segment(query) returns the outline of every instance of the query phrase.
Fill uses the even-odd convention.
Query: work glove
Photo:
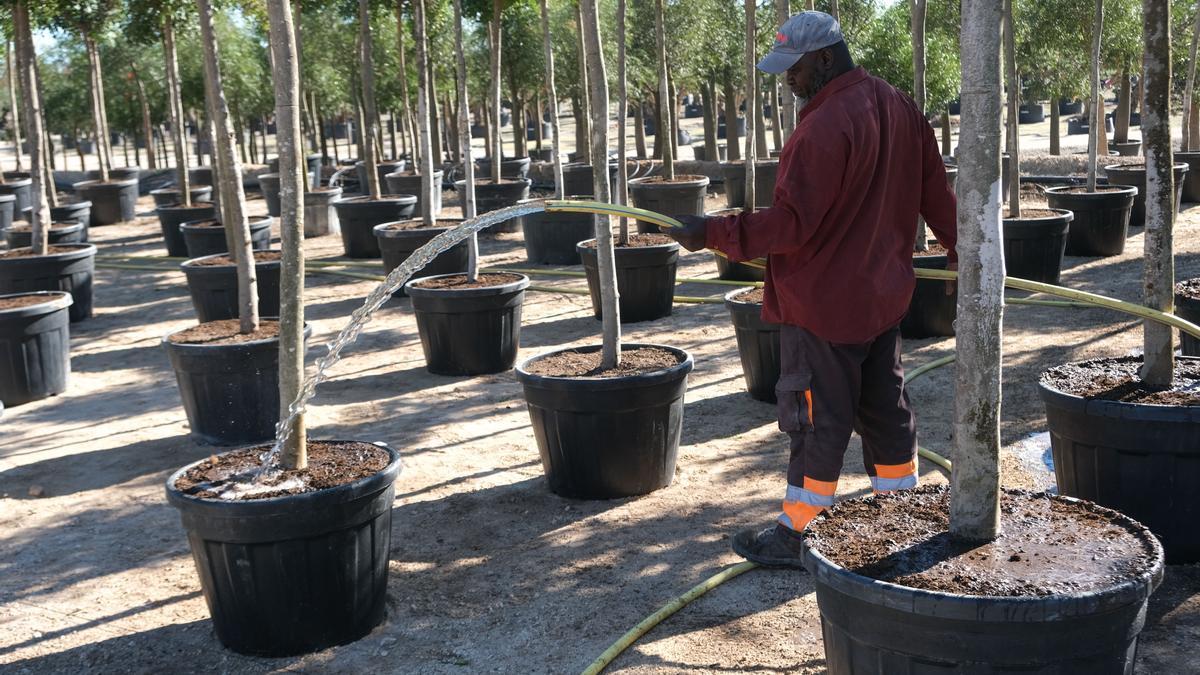
[[[662,230],[689,251],[698,251],[706,248],[706,229],[707,217],[691,215],[676,215],[672,217],[684,225],[680,228],[662,228]]]

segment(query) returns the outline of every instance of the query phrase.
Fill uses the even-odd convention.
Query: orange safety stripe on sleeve
[[[831,496],[835,495],[838,483],[838,481],[822,481],[806,476],[805,475],[803,488],[817,494]]]
[[[914,475],[918,472],[915,458],[903,464],[889,465],[875,464],[876,473],[879,478],[890,479],[896,479]]]

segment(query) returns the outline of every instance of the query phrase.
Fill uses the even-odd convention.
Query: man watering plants
[[[668,232],[688,250],[714,249],[737,261],[768,257],[763,319],[781,324],[781,375],[777,385],[779,428],[789,434],[791,450],[782,513],[770,528],[740,531],[731,544],[741,556],[767,566],[800,567],[799,531],[833,502],[851,432],[861,435],[866,472],[876,493],[912,488],[917,482],[915,419],[904,387],[899,323],[908,309],[915,282],[912,259],[918,214],[924,217],[956,268],[956,203],[933,132],[922,112],[909,97],[855,65],[835,19],[825,13],[809,11],[794,15],[780,28],[772,51],[757,64],[760,71],[784,75],[799,104],[795,131],[782,151],[772,208],[726,217],[676,216],[686,227]]]

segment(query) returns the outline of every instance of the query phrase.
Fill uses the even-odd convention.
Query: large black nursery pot
[[[385,273],[389,273],[398,267],[412,255],[416,250],[436,237],[463,222],[461,218],[453,219],[438,219],[436,227],[422,227],[422,220],[418,219],[377,225],[374,229],[381,252]],[[440,253],[419,270],[424,276],[448,275],[467,272],[469,260],[469,243],[465,240]],[[407,294],[403,287],[393,294],[402,297]]]
[[[226,252],[189,260],[181,264],[181,269],[184,273],[194,309],[199,323],[238,317],[238,286],[236,265]],[[260,259],[260,252],[255,252],[255,265],[259,311],[261,316],[275,316],[279,315],[280,293],[280,277],[281,259]],[[221,264],[212,264],[225,257]]]
[[[753,281],[760,282],[765,280],[765,269],[741,262],[731,262],[725,257],[716,253],[713,253],[719,279],[734,281]],[[706,217],[715,217],[734,216],[743,211],[739,208],[730,208],[706,213]]]
[[[193,167],[188,169],[189,174],[189,185],[194,186],[214,186],[214,179],[213,170],[211,166],[202,166],[198,167]]]
[[[628,184],[630,199],[633,206],[669,216],[680,214],[703,215],[706,190],[710,182],[708,176],[690,175],[677,175],[673,182],[667,182],[658,176],[631,179]],[[659,226],[638,220],[636,225],[640,233],[659,233]]]
[[[1040,104],[1020,104],[1018,111],[1018,124],[1034,124],[1043,122],[1045,118],[1044,107]]]
[[[1119,156],[1136,156],[1140,154],[1141,150],[1141,140],[1116,141],[1112,139],[1109,143],[1110,149],[1115,150]]]
[[[730,313],[747,390],[753,399],[773,403],[777,400],[775,387],[779,378],[781,365],[780,348],[780,326],[762,320],[762,302],[751,302],[744,297],[755,289],[735,289],[724,296],[725,306]]]
[[[1146,167],[1143,162],[1138,164],[1114,165],[1104,167],[1104,172],[1110,185],[1128,185],[1137,187],[1138,191],[1135,197],[1131,213],[1130,226],[1145,226],[1145,218]],[[1180,208],[1185,180],[1190,168],[1187,163],[1177,161],[1174,165],[1175,203],[1176,212]]]
[[[88,242],[89,231],[91,202],[84,200],[64,203],[50,208],[50,218],[53,223],[80,223],[82,227],[79,241]],[[32,223],[32,206],[22,216],[22,220]],[[3,218],[3,196],[0,196],[0,218]]]
[[[946,294],[946,281],[937,279],[923,279],[917,278],[908,311],[900,322],[901,336],[906,339],[916,339],[953,336],[955,332],[954,325],[957,309],[957,291]],[[913,265],[915,269],[931,269],[946,270],[949,259],[944,255],[913,256]]]
[[[275,217],[279,217],[281,213],[280,190],[280,175],[277,173],[263,173],[258,175],[260,188],[267,206],[268,215]]]
[[[90,213],[92,226],[106,225],[133,220],[136,214],[136,205],[138,197],[138,180],[134,178],[121,180],[111,179],[107,182],[96,181],[84,181],[73,184],[73,189],[80,199],[93,202]]]
[[[181,191],[175,187],[151,190],[150,194],[154,201],[156,208],[165,206],[169,206],[181,203]],[[212,185],[191,185],[188,190],[192,203],[211,201],[213,190]]]
[[[238,445],[272,440],[275,435],[275,424],[279,418],[278,356],[279,342],[277,337],[247,341],[234,344],[191,344],[171,342],[172,334],[164,337],[162,343],[175,373],[180,395],[190,428],[190,436],[195,442],[211,445]],[[305,325],[305,340],[311,333],[311,327]]]
[[[1061,494],[1089,500],[1124,513],[1148,526],[1161,541],[1169,563],[1178,564],[1200,561],[1200,478],[1200,406],[1162,405],[1085,398],[1053,388],[1043,373],[1038,387],[1046,408],[1057,485]],[[1179,361],[1196,362],[1194,357],[1180,357]]]
[[[723,175],[727,206],[732,209],[745,206],[745,185],[746,175],[745,162],[740,160],[732,162],[725,162],[721,164],[721,171]],[[755,206],[759,208],[772,206],[779,163],[777,160],[757,160],[755,168]]]
[[[687,377],[694,365],[690,353],[673,347],[644,344],[624,344],[624,350],[652,347],[675,353],[680,363],[664,370],[619,377],[557,377],[532,374],[529,369],[537,361],[559,352],[536,356],[520,364],[515,371],[523,390],[549,489],[562,497],[588,499],[608,499],[642,495],[670,485],[674,475],[683,418]],[[600,345],[560,350],[585,353],[600,351]]]
[[[166,481],[168,503],[179,510],[216,635],[223,645],[238,653],[275,657],[302,654],[358,640],[384,621],[394,486],[400,467],[399,453],[383,444],[375,444],[387,451],[391,461],[380,472],[345,485],[302,494],[251,500],[206,499],[183,493],[174,486],[195,464],[182,468]]]
[[[386,176],[391,173],[400,172],[404,171],[407,163],[406,160],[401,159],[399,160],[387,160],[377,162],[376,168],[379,186],[382,192],[386,187]],[[365,195],[368,191],[368,176],[365,163],[361,161],[357,161],[354,166],[361,192]]]
[[[1172,155],[1175,161],[1187,164],[1189,168],[1185,174],[1183,182],[1182,201],[1192,203],[1200,202],[1200,151],[1177,151]]]
[[[1002,229],[1006,275],[1049,284],[1058,284],[1070,224],[1073,218],[1072,212],[1061,209],[1053,209],[1057,215],[1041,217],[1004,218]]]
[[[590,163],[579,162],[566,164],[562,167],[563,173],[563,195],[594,195],[594,174]],[[609,163],[609,184],[615,186],[618,167],[616,163]]]
[[[158,207],[156,210],[168,256],[184,258],[189,256],[186,242],[180,227],[183,223],[210,220],[216,218],[216,208],[212,202],[195,203],[191,206],[185,207],[178,204]]]
[[[1133,204],[1139,188],[1131,186],[1098,187],[1098,192],[1086,192],[1086,187],[1074,186],[1056,186],[1045,189],[1049,208],[1071,211],[1075,216],[1069,225],[1065,256],[1114,256],[1123,253]]]
[[[184,239],[188,258],[196,258],[228,252],[228,248],[225,231],[219,220],[203,220],[182,223],[179,227]],[[272,218],[268,216],[249,217],[249,227],[252,250],[266,250],[270,248]]]
[[[580,255],[576,249],[576,243],[594,236],[594,214],[586,213],[541,211],[521,216],[521,227],[528,261],[532,264],[546,264],[573,265],[581,263]],[[577,195],[564,198],[568,200],[590,200],[590,196]]]
[[[38,303],[0,309],[0,404],[10,407],[56,395],[66,390],[70,368],[69,341],[69,307],[72,302],[71,294],[59,291],[40,291],[35,293],[0,295],[0,302],[31,296],[38,298]]]
[[[515,205],[520,202],[529,198],[529,192],[532,181],[526,177],[518,179],[503,179],[498,185],[486,180],[477,180],[475,186],[477,214],[481,214]],[[485,228],[480,232],[493,233],[505,233],[518,231],[522,222],[520,218],[513,218]],[[461,195],[465,187],[465,181],[455,181],[456,188]]]
[[[53,222],[48,234],[49,245],[55,245],[73,243],[83,243],[84,225],[75,222],[67,223]],[[32,246],[32,230],[30,225],[13,226],[3,232],[9,249]]]
[[[415,171],[398,171],[385,175],[387,190],[389,194],[417,195],[417,202],[413,213],[419,216],[424,213],[422,198],[423,198],[420,173]],[[442,209],[442,191],[441,187],[444,175],[443,171],[435,169],[432,178],[434,188],[432,213],[435,217],[440,214]]]
[[[322,236],[333,233],[340,233],[340,223],[335,203],[341,199],[342,188],[336,187],[319,187],[311,189],[305,192],[304,201],[304,238]]]
[[[32,179],[28,177],[9,177],[9,173],[5,171],[5,182],[0,183],[0,195],[11,195],[15,197],[15,202],[13,206],[13,213],[19,215],[25,213],[31,206],[31,199]]]
[[[1144,624],[1149,597],[1163,577],[1162,551],[1146,528],[1118,513],[1094,507],[1096,514],[1137,533],[1152,552],[1149,573],[1114,582],[1113,586],[1102,590],[1042,596],[995,597],[918,589],[870,578],[837,564],[803,540],[803,561],[813,580],[820,612],[826,671],[832,675],[857,675],[871,673],[967,673],[985,675],[1024,673],[1047,675],[1129,675],[1133,672],[1138,636]]]
[[[1184,292],[1185,288],[1189,290],[1196,287],[1200,280],[1193,279],[1182,281],[1177,283],[1174,290],[1175,314],[1181,318],[1196,324],[1200,324],[1200,297],[1192,297],[1198,294],[1194,292]],[[1200,356],[1200,339],[1180,330],[1180,345],[1182,354],[1186,356]]]
[[[650,246],[614,247],[617,286],[620,290],[618,303],[621,324],[653,320],[668,316],[672,313],[675,283],[680,246],[677,242],[670,241]],[[581,258],[587,281],[595,318],[601,320],[602,312],[598,265],[598,253],[593,240],[578,243],[576,249]]]
[[[519,345],[522,311],[525,289],[531,284],[527,276],[507,273],[516,279],[499,285],[477,288],[422,288],[419,284],[423,281],[460,275],[446,275],[409,280],[403,288],[411,299],[428,371],[440,375],[477,375],[502,372],[513,367]]]
[[[0,194],[0,231],[5,230],[12,226],[14,219],[14,209],[16,202],[16,196],[11,194]],[[22,218],[27,221],[31,221],[30,216],[26,215]]]
[[[531,163],[531,158],[527,157],[507,158],[501,161],[501,179],[527,179]],[[491,175],[491,158],[482,158],[475,160],[477,168],[475,175],[477,179],[489,179]]]
[[[62,244],[55,246],[55,251],[43,256],[0,257],[0,294],[10,294],[40,291],[63,291],[71,294],[72,300],[69,311],[70,322],[78,322],[93,316],[93,281],[97,248],[90,244]]]
[[[374,227],[379,224],[409,219],[414,213],[417,197],[413,195],[388,195],[376,200],[365,197],[353,197],[335,202],[340,226],[340,231],[345,256],[352,258],[378,258],[382,256],[374,233]]]

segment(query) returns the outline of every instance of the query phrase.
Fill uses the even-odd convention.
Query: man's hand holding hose
[[[676,228],[664,228],[664,232],[671,237],[687,250],[693,252],[702,250],[706,248],[707,227],[706,228],[707,218],[703,216],[687,215],[675,215],[671,217],[682,223],[684,227]]]

